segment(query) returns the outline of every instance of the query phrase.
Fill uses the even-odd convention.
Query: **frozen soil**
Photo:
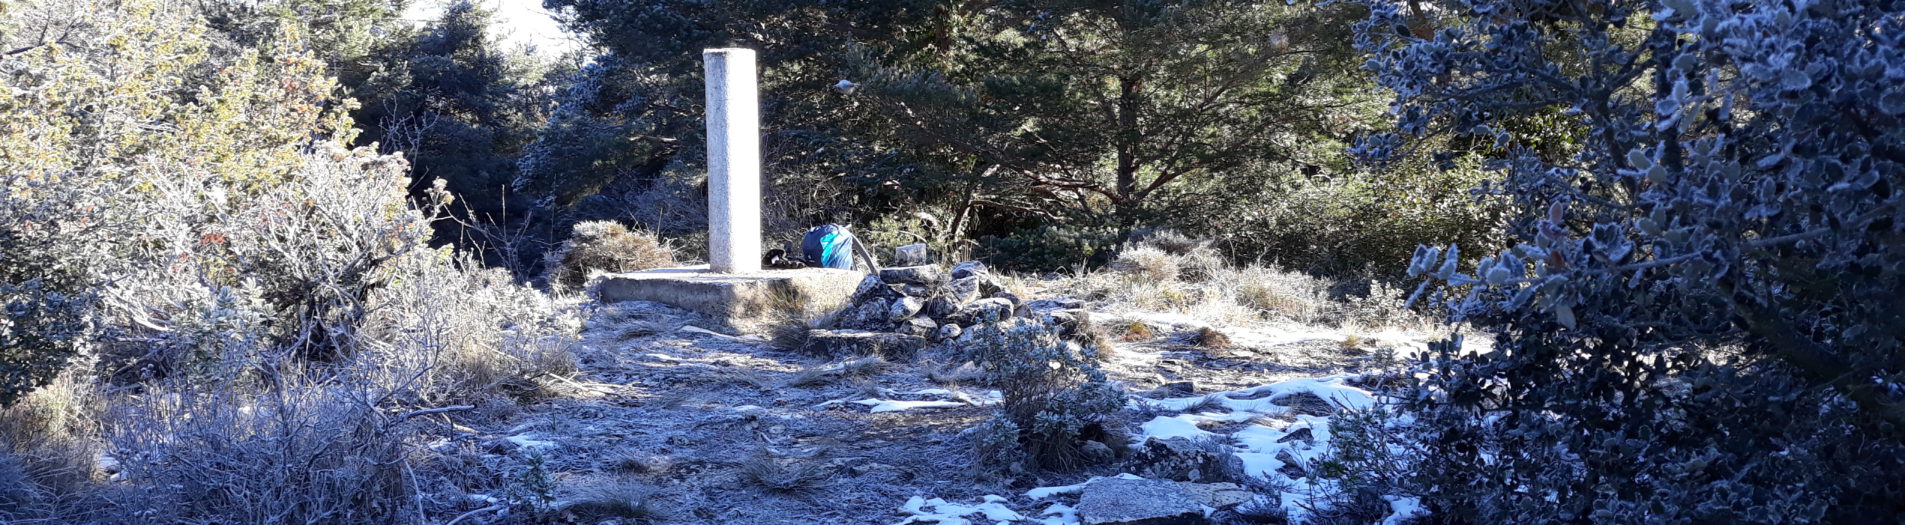
[[[725,336],[698,328],[712,324],[695,314],[656,303],[629,302],[595,307],[582,337],[572,392],[505,412],[483,428],[463,427],[453,441],[526,464],[539,460],[557,509],[611,486],[637,487],[657,521],[678,523],[771,524],[814,523],[897,523],[911,516],[900,507],[915,496],[970,503],[993,494],[1022,494],[1031,487],[1076,484],[1092,476],[1117,475],[1116,464],[1078,472],[1037,474],[1008,479],[975,469],[970,446],[959,433],[990,415],[986,388],[930,380],[931,363],[894,362],[824,375],[815,371],[842,365],[817,357],[778,349],[762,336]],[[1344,334],[1286,327],[1224,328],[1236,343],[1222,348],[1193,345],[1190,327],[1158,322],[1160,330],[1147,339],[1118,340],[1105,369],[1138,397],[1168,383],[1193,382],[1195,394],[1243,389],[1290,379],[1342,374],[1366,367],[1379,347],[1397,343],[1373,338],[1346,344]],[[939,407],[879,412],[858,400],[940,401]],[[1125,425],[1134,433],[1151,415],[1127,409]],[[469,496],[475,502],[504,497],[522,487],[502,486],[493,493]],[[1039,506],[1018,496],[1013,505],[1034,516]],[[1130,323],[1126,317],[1104,317],[1105,323]]]

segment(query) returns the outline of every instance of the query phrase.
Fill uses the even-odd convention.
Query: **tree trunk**
[[[1117,154],[1116,181],[1114,211],[1121,216],[1136,208],[1139,200],[1137,176],[1141,166],[1137,151],[1144,135],[1139,127],[1139,115],[1142,104],[1142,78],[1134,75],[1118,76],[1120,93],[1117,102],[1115,145]]]

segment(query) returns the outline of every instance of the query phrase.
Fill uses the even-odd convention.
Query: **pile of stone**
[[[960,262],[947,270],[929,261],[923,245],[911,245],[899,248],[897,262],[907,265],[887,268],[865,278],[847,304],[824,327],[810,330],[804,351],[836,358],[875,355],[904,358],[931,344],[955,341],[967,336],[975,326],[1000,322],[1017,317],[1042,319],[1072,330],[1088,325],[1082,303],[1073,299],[1054,299],[1026,301],[1007,290],[983,263],[976,261]]]

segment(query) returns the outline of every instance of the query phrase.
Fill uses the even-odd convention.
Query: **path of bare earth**
[[[490,428],[473,428],[469,439],[492,444],[493,453],[542,457],[559,502],[606,484],[631,483],[654,488],[656,506],[671,523],[773,524],[814,523],[895,523],[908,517],[899,507],[914,495],[972,502],[984,495],[1023,493],[1027,487],[1073,484],[1093,475],[1113,475],[1117,466],[1011,481],[988,475],[972,466],[971,447],[958,433],[989,416],[992,408],[978,405],[875,413],[853,401],[865,399],[927,399],[912,392],[938,388],[984,396],[982,386],[934,383],[913,363],[892,363],[873,375],[795,385],[803,371],[830,365],[820,358],[776,349],[761,337],[733,337],[701,330],[707,320],[661,304],[632,302],[598,307],[592,314],[578,352],[581,367],[571,395],[538,401]],[[1348,348],[1337,338],[1272,337],[1254,346],[1246,336],[1230,348],[1210,349],[1189,345],[1182,328],[1160,323],[1163,335],[1151,340],[1119,343],[1106,369],[1135,394],[1173,382],[1192,381],[1199,393],[1262,385],[1293,378],[1325,376],[1357,370],[1370,356],[1369,344]],[[783,478],[782,487],[759,483],[749,470]]]

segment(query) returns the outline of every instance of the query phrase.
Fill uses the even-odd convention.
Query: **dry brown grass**
[[[625,481],[615,481],[587,487],[578,492],[576,498],[567,502],[562,509],[590,523],[605,520],[620,520],[624,523],[650,523],[667,520],[667,516],[658,502],[660,493],[656,488],[640,483]]]
[[[743,462],[739,471],[743,479],[769,492],[786,493],[807,491],[817,488],[829,478],[823,467],[815,462],[804,460],[783,460],[764,455],[758,455]]]
[[[673,266],[677,264],[672,249],[653,232],[631,230],[619,223],[611,221],[585,221],[575,225],[569,238],[547,256],[548,271],[546,277],[551,285],[572,290],[581,288],[594,272],[628,272]]]

